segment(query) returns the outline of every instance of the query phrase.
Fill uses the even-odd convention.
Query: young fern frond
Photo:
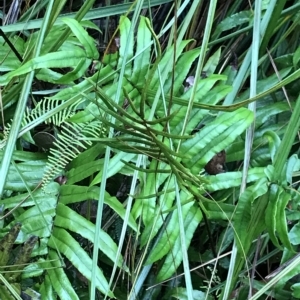
[[[102,130],[101,122],[97,121],[94,121],[89,123],[68,123],[64,122],[61,126],[62,129],[55,142],[54,143],[55,148],[51,149],[48,161],[44,175],[42,181],[43,186],[47,185],[50,181],[64,169],[68,163],[72,161],[75,157],[93,143],[88,138],[99,138]]]
[[[6,124],[6,125],[3,131],[3,137],[1,141],[0,142],[0,150],[2,150],[6,145],[6,144],[9,134],[11,126],[11,123],[10,123]]]
[[[47,113],[53,110],[61,104],[63,100],[54,99],[50,98],[45,98],[37,104],[35,108],[31,110],[27,107],[24,118],[22,122],[22,128],[38,119],[41,118]],[[68,107],[59,111],[50,118],[47,119],[43,122],[46,124],[51,124],[56,126],[60,126],[67,119],[71,117],[76,112],[77,106],[83,101],[81,97],[79,100],[73,103]],[[11,124],[7,123],[3,134],[3,138],[0,143],[0,149],[3,149],[5,147],[10,130]]]
[[[59,100],[54,98],[45,98],[37,104],[35,108],[30,111],[29,109],[28,109],[24,119],[23,124],[24,126],[36,119],[40,117],[41,117],[48,112],[53,110],[61,104],[62,104],[63,100]],[[62,110],[55,114],[50,118],[46,119],[45,122],[47,124],[52,124],[56,126],[60,126],[63,122],[74,114],[78,106],[82,100],[83,99],[79,99],[79,100],[73,103],[68,107]]]

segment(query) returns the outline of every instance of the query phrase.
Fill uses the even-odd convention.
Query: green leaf
[[[157,196],[155,195],[158,190],[160,186],[169,176],[169,174],[168,174],[147,173],[149,174],[145,174],[146,178],[145,180],[143,189],[141,194],[139,195],[142,197],[150,195],[154,195],[153,196],[143,200],[143,209],[142,216],[144,224],[147,227],[152,227],[154,220],[157,216],[156,201]],[[150,164],[149,169],[151,170],[155,170],[158,168],[157,161],[153,160]]]
[[[22,75],[30,72],[37,69],[46,68],[57,68],[76,67],[83,59],[87,59],[85,52],[81,48],[77,47],[70,51],[62,51],[53,53],[49,53],[42,56],[37,57],[27,62],[16,70],[12,71],[5,75],[0,77],[0,84],[7,84],[13,77]]]
[[[134,39],[132,32],[131,30],[130,32],[131,23],[129,19],[126,17],[122,16],[121,15],[119,25],[120,23],[120,44],[119,53],[118,68],[121,68],[123,62],[125,57],[126,57],[126,62],[133,58]],[[125,74],[129,76],[131,75],[132,69],[132,62],[126,64]]]
[[[289,240],[291,244],[295,245],[299,245],[300,243],[300,223],[298,220],[298,223],[293,226],[291,230],[290,230],[288,234],[289,236]]]
[[[269,236],[274,245],[280,249],[283,249],[281,245],[279,243],[278,239],[276,235],[277,221],[277,203],[280,198],[282,191],[278,186],[277,184],[271,184],[268,194],[269,194],[269,200],[265,215],[265,220],[267,231],[268,229]]]
[[[179,287],[175,287],[177,288],[173,288],[167,295],[169,300],[170,299],[187,300],[188,300],[188,294],[186,288]],[[213,299],[212,296],[208,295],[205,293],[201,291],[197,290],[193,290],[193,298],[196,300],[211,300]]]
[[[268,190],[267,182],[266,178],[261,178],[263,179],[258,180],[255,184],[247,188],[244,192],[240,197],[237,205],[235,214],[234,219],[234,225],[237,243],[236,243],[238,248],[241,253],[243,253],[243,248],[247,248],[252,242],[252,237],[253,236],[249,235],[250,230],[249,226],[253,226],[251,220],[254,220],[257,213],[254,209],[254,202],[261,201],[258,198],[266,194]]]
[[[207,217],[212,220],[224,220],[226,221],[231,220],[235,211],[235,205],[225,203],[217,202],[216,203],[212,202],[203,202],[203,204],[205,208],[208,213],[208,215]]]
[[[11,226],[16,222],[23,223],[21,231],[23,233],[19,235],[17,241],[20,242],[24,242],[31,236],[29,235],[34,235],[40,237],[49,237],[51,233],[51,229],[53,221],[53,217],[55,216],[55,210],[57,202],[57,194],[48,197],[44,194],[44,201],[28,209],[23,211],[20,215],[16,216],[15,221],[14,221],[8,225]],[[58,188],[58,184],[56,182],[54,187]]]
[[[55,227],[49,240],[49,246],[56,250],[56,248],[63,253],[79,272],[89,280],[91,280],[92,260],[79,244],[66,230],[59,228]],[[96,286],[103,294],[107,294],[110,297],[114,297],[113,293],[109,289],[108,283],[101,270],[98,267],[96,270]]]
[[[74,34],[78,39],[84,48],[86,52],[88,58],[93,59],[98,59],[99,57],[99,53],[94,42],[93,38],[90,37],[79,22],[75,19],[67,18],[62,19],[62,21],[68,25]]]
[[[120,152],[110,159],[109,164],[109,168],[108,166],[109,171],[107,175],[107,179],[117,173],[124,167],[125,163],[121,161],[123,161],[128,162],[132,160],[136,157],[136,154],[133,154],[120,151]],[[95,177],[90,185],[92,186],[97,184],[101,182],[102,175],[102,171],[95,176]]]
[[[88,68],[91,63],[91,61],[84,58],[80,60],[73,70],[63,75],[59,78],[55,80],[53,80],[53,83],[60,84],[70,84],[74,81],[83,77],[88,69]]]
[[[238,26],[246,23],[246,24],[250,22],[251,12],[249,11],[241,11],[226,18],[221,22],[218,25],[215,32],[212,37],[212,38],[216,38],[221,32],[232,29]]]
[[[99,187],[90,187],[74,185],[62,185],[60,192],[60,202],[64,204],[68,204],[75,203],[86,200],[98,200],[99,194]],[[112,209],[124,220],[125,214],[125,210],[123,206],[116,197],[111,197],[106,191],[105,196],[104,203],[108,205]],[[129,220],[129,226],[136,232],[138,231],[138,227],[131,214]]]
[[[45,278],[44,282],[41,284],[40,291],[42,299],[56,300],[56,298],[55,291],[53,290],[49,275],[46,275]]]
[[[22,273],[22,279],[26,279],[34,277],[37,277],[42,275],[44,271],[45,260],[43,259],[39,259],[37,262],[29,264],[30,265],[25,266]]]
[[[153,218],[153,223],[145,227],[140,238],[141,247],[142,246],[146,245],[148,241],[152,239],[163,225],[169,212],[168,210],[171,209],[173,203],[175,198],[175,191],[167,193],[165,193],[161,194],[159,198],[158,203],[161,205],[156,207],[154,211],[155,218]],[[167,181],[170,183],[170,184],[166,186],[165,184],[164,188],[171,188],[171,184],[174,180],[174,174],[171,179]],[[143,205],[140,210],[143,211]],[[142,206],[145,200],[141,200],[139,201],[143,201]],[[160,175],[156,175],[157,177]],[[134,213],[133,211],[132,209],[132,213]]]
[[[182,161],[185,166],[191,169],[193,174],[199,174],[199,173],[215,154],[223,150],[228,146],[250,125],[253,120],[253,114],[247,109],[241,108],[231,113],[225,113],[218,117],[195,134],[194,137],[183,142],[180,151],[181,153],[185,153],[185,157]]]
[[[103,159],[101,159],[94,161],[92,160],[86,163],[81,164],[77,167],[72,169],[66,173],[68,184],[71,185],[84,179],[102,170],[103,166]]]
[[[263,136],[268,139],[269,143],[269,147],[271,155],[272,161],[273,163],[275,155],[278,150],[278,149],[280,145],[281,141],[279,137],[275,132],[271,131],[266,131]]]
[[[159,63],[159,68],[165,72],[167,70],[169,75],[172,71],[170,63],[171,62],[173,62],[174,58],[174,47],[172,46],[173,47],[169,47]],[[155,72],[151,81],[149,88],[152,90],[152,89],[156,91],[160,87],[160,83],[162,79],[160,74],[158,73],[160,72]],[[190,41],[183,41],[178,45],[176,45],[176,53],[175,62],[179,58],[184,49]],[[164,75],[167,76],[167,74]]]
[[[293,64],[295,69],[299,68],[297,66],[300,59],[300,47],[298,47],[293,56]]]
[[[217,85],[221,81],[225,81],[227,76],[213,74],[207,78],[198,81],[197,90],[195,97],[195,103],[204,103],[212,105],[217,103],[221,100],[230,92],[231,89],[232,88],[224,85]],[[177,112],[175,116],[170,120],[170,124],[173,129],[172,133],[180,134],[183,126],[184,118],[187,112],[187,107],[177,104],[173,103],[172,108],[172,112]],[[207,110],[203,110],[198,108],[193,108],[191,112],[189,122],[188,122],[186,131],[189,133],[196,128],[199,123],[207,114]],[[191,96],[191,89],[190,89],[182,95],[182,99],[188,100]],[[194,59],[197,52],[193,51],[194,55],[189,55],[184,54],[183,56],[192,59]],[[161,116],[163,116],[164,112],[160,112]],[[179,69],[178,72],[182,72]],[[173,87],[176,88],[176,85]]]
[[[296,283],[292,285],[291,288],[293,292],[292,291],[292,296],[298,299],[300,299],[300,283]]]
[[[181,241],[180,235],[178,235],[175,242],[170,250],[171,250],[167,255],[163,265],[159,272],[157,276],[157,281],[159,282],[169,278],[176,272],[176,270],[181,263],[182,262]],[[189,210],[187,214],[184,218],[185,240],[186,244],[186,248],[188,248],[193,237],[195,231],[199,224],[202,219],[202,214],[199,208],[192,206]]]
[[[221,54],[221,48],[220,48],[211,56],[210,57],[203,68],[203,73],[204,71],[206,76],[213,74],[216,70],[218,63],[219,65]]]
[[[28,186],[32,190],[37,187],[41,180],[45,165],[45,161],[27,161],[16,164],[17,170],[14,165],[10,166],[8,174],[5,185],[5,189],[15,191],[27,191]],[[22,179],[19,173],[21,173]]]
[[[276,86],[282,82],[281,78],[288,78],[294,75],[287,76],[290,72],[292,68],[288,67],[280,70],[279,69],[276,75],[276,73],[272,73],[272,75],[268,77],[262,79],[257,82],[257,93],[261,93],[268,90],[274,88],[272,87]],[[248,99],[250,95],[250,90],[248,89],[239,96],[238,99],[241,100]],[[270,93],[270,90],[267,94],[268,97]]]
[[[79,167],[83,164],[90,163],[88,162],[95,161],[98,156],[104,154],[105,148],[105,146],[104,145],[100,143],[96,143],[96,144],[90,147],[90,148],[83,152],[78,155],[78,157],[73,160],[72,161],[68,166],[69,171],[70,170],[73,168]]]
[[[205,190],[209,191],[210,192],[217,191],[222,189],[226,189],[234,187],[238,187],[241,185],[242,173],[243,172],[228,172],[212,176],[207,176],[206,178],[208,179],[209,183],[204,185]],[[250,168],[248,174],[247,179],[247,183],[258,181],[259,179],[267,177],[265,176],[264,169],[266,168]]]
[[[95,243],[94,239],[95,235],[95,225],[68,207],[58,202],[55,221],[55,225],[69,230],[81,235],[83,237],[90,241],[90,242]],[[98,242],[98,246],[101,251],[113,262],[115,262],[118,247],[108,234],[100,228],[100,239]],[[115,263],[120,267],[127,271],[129,270],[125,265],[122,256],[120,256],[119,261]]]
[[[57,201],[57,195],[59,191],[59,184],[55,182],[52,182],[43,189],[39,188],[33,194],[32,192],[32,197],[27,193],[18,194],[18,195],[1,200],[1,204],[4,204],[6,210],[14,207],[21,204],[19,203],[22,201],[24,201],[21,205],[21,207],[26,207],[36,205],[42,205],[45,200],[45,196],[47,195],[47,200],[52,203]],[[28,198],[26,201],[23,200],[27,198]]]
[[[284,290],[287,283],[290,279],[300,274],[300,268],[299,261],[296,263],[298,256],[297,254],[296,256],[294,251],[290,251],[286,248],[282,255],[280,262],[280,266],[282,267],[281,274],[286,267],[290,267],[288,272],[285,272],[284,277],[280,274],[278,274],[279,276],[275,286],[275,291],[277,291]]]
[[[294,176],[294,172],[299,171],[300,167],[300,160],[298,158],[297,154],[294,154],[290,157],[289,158],[287,164],[286,177],[286,181],[291,184],[293,183],[293,181],[292,177]]]
[[[145,78],[146,75],[148,71],[150,58],[151,46],[150,48],[151,42],[151,33],[146,23],[146,18],[142,16],[141,15],[139,25],[137,33],[136,46],[136,56],[134,60],[134,63],[132,79],[133,82],[138,82],[141,78]]]
[[[160,259],[166,255],[171,251],[174,246],[175,243],[179,236],[178,215],[178,213],[176,209],[174,212],[173,210],[172,216],[163,233],[160,239],[153,250],[150,252],[149,256],[145,264],[149,264],[154,262]],[[182,206],[182,210],[183,218],[184,220],[194,203],[190,202]],[[181,201],[185,201],[187,197],[186,193],[182,192],[181,195]]]
[[[276,227],[276,231],[277,229],[278,236],[285,248],[290,249],[288,250],[296,252],[295,251],[290,242],[288,234],[287,221],[286,215],[285,211],[288,203],[291,199],[291,198],[290,194],[285,191],[281,186],[280,188],[282,191],[280,198],[277,204],[278,206],[276,218],[277,218]]]
[[[280,114],[280,113],[290,111],[290,107],[288,103],[284,102],[278,102],[272,103],[274,102],[265,101],[266,105],[261,106],[257,108],[256,115],[255,123],[256,127],[257,128],[265,123],[269,120],[272,116]],[[290,104],[293,106],[293,103]]]
[[[63,269],[59,258],[55,251],[49,251],[48,257],[50,261],[47,263],[50,265],[47,270],[48,276],[52,286],[57,294],[60,298],[61,299],[67,299],[74,300],[78,299],[79,300],[79,298],[72,286],[68,278]]]
[[[173,94],[178,96],[182,88],[184,82],[190,71],[192,65],[198,56],[199,58],[200,50],[198,49],[193,49],[195,50],[188,51],[184,53],[183,52],[176,63],[174,72],[174,83],[171,76],[167,79],[165,85],[164,83],[164,88],[165,92],[169,92],[173,84]],[[178,110],[178,106],[174,106],[174,111]]]

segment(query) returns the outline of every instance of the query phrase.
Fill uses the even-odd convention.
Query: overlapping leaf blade
[[[57,246],[60,250],[77,269],[83,275],[89,280],[91,280],[92,260],[88,255],[82,248],[78,242],[65,230],[61,228],[55,227],[52,233],[51,237],[49,241],[49,246],[55,249]],[[114,297],[112,292],[108,289],[108,283],[100,268],[97,268],[96,287],[103,293],[109,295],[109,297]]]
[[[194,174],[198,174],[201,170],[215,154],[225,149],[229,145],[250,125],[253,120],[253,115],[249,110],[241,108],[234,112],[230,113],[225,113],[207,125],[194,135],[194,137],[183,142],[180,151],[185,154],[185,158],[182,161],[185,166],[189,167]]]
[[[75,212],[75,211],[60,203],[57,206],[55,222],[54,225],[63,228],[73,231],[82,236],[88,240],[93,243],[94,241],[95,229],[95,225],[80,215]],[[100,239],[98,242],[98,246],[101,251],[114,262],[116,257],[117,250],[117,246],[111,238],[105,231],[101,230]],[[122,256],[116,264],[121,268],[128,271],[128,269],[125,265]]]

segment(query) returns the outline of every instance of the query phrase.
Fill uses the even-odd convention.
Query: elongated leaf
[[[29,61],[16,70],[12,71],[5,75],[0,77],[0,84],[5,84],[9,82],[13,77],[22,75],[34,70],[44,68],[59,68],[72,67],[76,67],[82,59],[87,59],[85,53],[82,49],[78,47],[73,49],[72,51],[64,51],[46,54],[42,56],[37,57]]]
[[[156,235],[159,230],[165,222],[165,220],[169,212],[168,210],[171,208],[175,198],[175,190],[174,192],[166,193],[161,194],[158,202],[159,206],[156,206],[154,213],[155,217],[152,223],[145,227],[140,238],[140,242],[142,246],[144,245]],[[169,188],[172,186],[174,178],[173,179],[167,180],[171,183],[167,186],[165,186],[165,188]],[[142,205],[141,210],[142,211],[143,210],[143,206]],[[159,176],[158,173],[157,176]]]
[[[77,167],[70,170],[66,175],[68,180],[68,184],[70,185],[80,181],[100,171],[103,167],[103,159],[101,159],[94,161],[90,161],[86,163],[83,163]]]
[[[169,47],[159,63],[159,67],[161,71],[167,72],[169,73],[172,71],[170,62],[174,60],[174,47]],[[160,87],[161,75],[157,72],[156,71],[151,81],[150,89],[154,89],[155,90]],[[190,41],[183,41],[178,45],[176,45],[176,54],[175,61],[177,61],[177,60],[183,51],[184,49]]]
[[[174,82],[172,82],[172,76],[170,76],[167,80],[164,86],[166,92],[169,92],[172,85],[173,83],[173,91],[174,95],[179,95],[180,90],[181,90],[185,80],[188,75],[188,73],[190,70],[193,63],[199,55],[200,54],[200,50],[198,49],[194,49],[196,50],[189,51],[182,54],[179,58],[175,66],[174,75]],[[176,106],[175,109],[176,111]]]
[[[178,214],[177,210],[172,213],[172,216],[169,222],[164,230],[164,232],[157,245],[156,246],[149,255],[148,260],[147,258],[146,264],[149,264],[156,261],[160,259],[170,252],[179,236],[178,218]],[[185,218],[190,210],[194,203],[190,202],[182,206],[182,210],[183,218]],[[184,201],[187,196],[186,192],[181,194],[182,195],[181,200]]]
[[[47,276],[46,274],[44,282],[41,284],[40,291],[43,300],[44,299],[55,300],[56,298],[55,292],[54,291],[48,274]]]
[[[251,15],[250,11],[242,11],[228,17],[221,22],[219,23],[213,36],[213,38],[215,38],[222,32],[236,27],[237,26],[244,24],[249,24]]]
[[[207,78],[203,79],[198,82],[197,88],[197,92],[195,96],[195,103],[204,102],[212,105],[217,103],[227,95],[232,88],[224,85],[218,86],[217,84],[221,81],[225,81],[226,77],[222,75],[217,75],[213,74]],[[178,111],[172,119],[170,123],[173,129],[172,133],[180,134],[183,126],[184,118],[187,112],[187,107],[173,103],[172,107],[172,111]],[[207,114],[207,110],[202,110],[198,108],[193,108],[191,112],[189,122],[187,126],[187,133],[193,132],[191,131],[196,128],[203,118]],[[189,90],[181,96],[182,98],[188,100],[191,95],[191,90]],[[194,58],[193,56],[190,58]]]
[[[241,196],[238,202],[234,218],[234,225],[237,242],[237,246],[239,250],[243,253],[243,248],[248,248],[252,241],[252,236],[249,236],[249,225],[254,218],[257,213],[254,209],[254,202],[260,199],[256,199],[266,194],[268,190],[267,182],[266,178],[257,181],[253,186],[248,187]]]
[[[94,85],[91,83],[94,82],[98,84],[104,84],[113,79],[113,65],[107,65],[109,66],[102,67],[99,73],[98,72],[91,77],[90,77],[86,80],[84,80],[78,84],[74,86],[60,90],[59,92],[49,98],[49,99],[58,100],[67,100],[75,96],[77,100],[81,99],[83,94],[86,94],[94,90]]]
[[[129,19],[127,17],[121,16],[120,21],[120,43],[119,54],[118,67],[121,67],[125,57],[126,57],[126,61],[130,60],[133,56],[134,40],[133,35],[133,31],[130,31],[131,23]],[[125,74],[130,76],[132,71],[132,62],[126,65],[126,67]]]
[[[271,155],[272,161],[274,161],[274,159],[275,155],[278,150],[279,146],[281,142],[280,138],[279,137],[275,132],[271,131],[268,131],[264,133],[264,137],[266,137],[268,139],[269,143],[269,148]]]
[[[217,65],[219,64],[220,60],[221,52],[221,48],[219,48],[208,60],[204,66],[203,69],[203,73],[204,71],[205,76],[208,76],[215,73]]]
[[[297,284],[293,284],[291,288],[293,292],[292,295],[294,297],[298,299],[300,298],[300,283],[295,283]]]
[[[51,227],[53,220],[54,215],[55,217],[55,211],[56,201],[49,202],[45,201],[40,207],[35,206],[27,210],[16,219],[25,225],[22,226],[22,231],[25,235],[21,237],[27,239],[26,235],[35,235],[41,237],[49,237],[51,233]]]
[[[227,221],[231,219],[232,219],[233,214],[235,211],[235,206],[230,204],[223,203],[217,202],[219,203],[208,202],[204,202],[203,204],[205,208],[208,213],[208,218],[214,220],[223,220]]]
[[[172,276],[182,261],[181,242],[180,236],[178,235],[176,240],[171,250],[166,257],[165,261],[157,276],[157,281],[162,281]],[[190,247],[189,246],[195,231],[199,224],[202,219],[202,214],[199,208],[192,206],[189,210],[187,214],[184,219],[185,236],[186,248]]]
[[[72,286],[61,265],[60,259],[59,258],[55,251],[49,251],[49,255],[48,256],[50,260],[49,265],[50,263],[50,265],[47,271],[51,285],[54,289],[58,296],[62,299],[67,299],[74,300],[79,299],[78,295],[77,295]]]
[[[216,191],[222,189],[226,189],[234,187],[237,187],[241,185],[242,172],[230,172],[226,173],[222,173],[214,176],[207,176],[208,181],[209,179],[209,184],[205,184],[205,190],[212,192],[212,191]],[[257,181],[262,178],[265,178],[264,168],[253,168],[248,171],[247,181],[248,183],[252,182]]]
[[[38,189],[33,193],[32,194],[33,197],[29,197],[28,193],[24,193],[2,200],[1,203],[4,204],[6,210],[14,207],[21,204],[19,203],[22,201],[24,201],[21,205],[21,207],[26,207],[36,205],[42,205],[45,200],[45,196],[47,195],[47,200],[51,202],[52,203],[57,201],[57,196],[59,188],[59,185],[55,182],[51,182],[50,184],[45,187],[45,189]],[[25,201],[23,200],[27,198],[27,200]]]
[[[92,199],[97,200],[99,193],[99,187],[89,187],[74,185],[62,185],[60,193],[60,202],[64,204],[69,204]],[[123,206],[116,197],[112,197],[106,192],[104,202],[112,209],[124,220],[125,214],[125,210]],[[137,232],[138,227],[131,214],[129,220],[129,225],[133,230]]]
[[[91,61],[84,58],[78,62],[78,63],[74,68],[74,69],[66,74],[62,75],[60,78],[53,80],[53,83],[60,84],[69,84],[78,79],[83,77],[87,71]]]
[[[92,261],[88,254],[84,251],[80,245],[66,230],[55,227],[49,240],[49,246],[54,249],[57,247],[68,259],[78,270],[79,272],[89,280],[91,280]],[[110,297],[114,297],[113,293],[109,290],[108,283],[101,270],[98,267],[96,270],[97,275],[96,280],[96,286],[103,294],[107,294]]]
[[[292,184],[293,181],[292,178],[294,174],[294,172],[299,171],[300,167],[300,161],[297,154],[293,154],[288,160],[287,164],[286,177],[286,181],[291,184]]]
[[[282,249],[282,247],[279,243],[278,239],[276,235],[277,221],[277,205],[278,201],[281,197],[282,191],[278,186],[277,184],[272,184],[270,187],[268,192],[269,196],[269,202],[266,210],[265,219],[266,227],[268,231],[269,235],[270,238],[275,246],[281,249]]]
[[[78,39],[84,48],[86,52],[88,58],[93,59],[98,59],[99,55],[99,53],[93,40],[84,29],[80,23],[75,19],[68,18],[64,18],[62,21],[69,26],[72,31],[74,34]]]
[[[277,115],[283,112],[290,111],[290,106],[285,102],[276,102],[274,103],[268,103],[267,105],[261,106],[257,108],[256,117],[255,121],[256,127],[263,125],[271,116]],[[293,103],[290,104],[293,105]]]
[[[79,167],[83,164],[85,164],[95,160],[98,156],[104,154],[105,146],[99,143],[96,143],[96,144],[90,147],[90,148],[78,155],[78,157],[73,160],[68,166],[69,171],[70,170],[73,168]]]
[[[134,63],[132,79],[134,82],[138,82],[141,78],[145,78],[146,75],[149,67],[150,55],[151,47],[149,47],[149,46],[151,42],[151,33],[147,25],[146,24],[145,17],[141,16],[137,34],[136,49],[136,55],[137,55],[134,61]]]
[[[291,251],[295,251],[290,242],[288,235],[287,220],[285,210],[288,203],[291,199],[291,197],[286,191],[285,192],[281,186],[282,191],[281,196],[277,203],[278,207],[276,218],[277,218],[276,227],[277,233],[278,231],[278,236],[284,246],[285,247]]]
[[[232,113],[225,113],[218,117],[212,122],[207,125],[203,128],[192,138],[183,142],[180,151],[185,154],[185,158],[182,161],[185,166],[189,167],[194,174],[198,174],[201,170],[215,154],[225,149],[229,145],[250,125],[253,120],[253,113],[246,109],[242,108]]]
[[[169,175],[170,174],[164,174],[150,173],[145,175],[146,176],[145,185],[142,192],[140,196],[142,197],[144,196],[153,195],[153,197],[143,200],[143,213],[142,218],[143,216],[143,221],[146,227],[153,225],[153,223],[157,213],[156,206],[156,198],[155,194],[157,193],[159,187],[166,179]],[[158,168],[157,161],[152,161],[149,167],[150,170],[154,170]]]
[[[49,192],[49,198],[45,193],[41,192],[40,197],[44,196],[44,200],[39,203],[35,203],[34,199],[32,200],[35,205],[28,209],[23,211],[20,215],[16,217],[15,221],[14,221],[7,226],[12,226],[16,221],[23,224],[21,231],[23,233],[19,235],[17,241],[21,243],[25,242],[31,235],[35,235],[41,237],[50,237],[53,220],[53,218],[55,215],[55,210],[57,202],[57,198],[59,186],[56,182],[51,184]]]
[[[107,179],[108,178],[112,176],[121,170],[124,166],[125,165],[123,161],[129,162],[130,161],[136,157],[136,154],[132,154],[124,152],[120,152],[112,158],[110,159],[109,166],[109,171],[107,175]],[[92,182],[91,185],[92,186],[97,184],[100,183],[102,176],[102,172],[99,172],[95,177]]]
[[[17,171],[16,168],[12,165],[10,166],[8,175],[6,180],[5,189],[22,192],[20,191],[26,191],[28,187],[33,190],[40,182],[43,175],[42,176],[44,165],[45,167],[45,162],[41,161],[38,162],[30,164],[30,162],[22,163],[17,164]],[[20,176],[19,171],[22,175],[22,179]],[[26,185],[25,185],[24,181],[26,181]]]
[[[68,207],[60,203],[59,203],[57,207],[55,222],[55,225],[69,230],[79,234],[91,242],[96,244],[94,240],[95,234],[95,225]],[[109,258],[114,262],[117,255],[117,251],[118,247],[108,234],[104,231],[102,229],[100,235],[100,239],[98,242],[98,246],[101,251]],[[120,256],[119,260],[120,261],[116,262],[119,267],[124,269],[124,270],[128,271],[128,268],[124,264],[124,259]]]
[[[298,224],[295,224],[289,232],[288,234],[289,236],[289,240],[291,243],[291,244],[295,245],[299,245],[300,243],[300,222],[296,223]]]

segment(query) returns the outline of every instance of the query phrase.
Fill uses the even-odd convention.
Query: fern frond
[[[3,138],[0,142],[0,150],[3,150],[6,145],[9,134],[11,128],[11,124],[9,123],[7,124],[6,125],[3,131]]]
[[[29,109],[27,106],[24,118],[22,121],[22,128],[40,118],[43,118],[44,115],[50,111],[54,110],[56,108],[64,102],[64,100],[48,98],[44,98],[43,100],[38,103],[34,109]],[[52,116],[52,117],[44,120],[45,124],[51,124],[56,126],[60,126],[67,119],[74,115],[76,111],[78,106],[84,99],[80,98],[75,102],[68,107],[61,110]],[[0,150],[6,146],[7,139],[10,131],[11,123],[7,123],[5,129],[3,133],[3,138],[0,142]]]
[[[61,126],[61,131],[59,135],[58,133],[57,139],[54,143],[55,147],[51,149],[45,172],[42,181],[43,186],[47,185],[51,179],[52,179],[62,171],[71,160],[78,156],[79,152],[80,153],[93,143],[88,138],[99,138],[102,131],[101,121],[94,121],[89,123],[82,123],[78,124],[74,123],[66,123],[64,122]]]
[[[50,98],[43,98],[45,99],[40,102],[39,102],[35,108],[30,111],[28,109],[23,122],[24,126],[29,123],[38,118],[43,116],[46,113],[53,110],[61,104],[62,104],[63,100],[54,99]],[[47,124],[52,124],[57,126],[61,126],[62,123],[68,118],[72,116],[75,112],[82,99],[79,99],[79,100],[73,103],[68,107],[60,111],[56,114],[55,114],[50,118],[45,120],[46,125]]]

